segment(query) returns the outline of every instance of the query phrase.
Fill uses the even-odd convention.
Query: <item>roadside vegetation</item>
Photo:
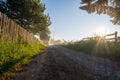
[[[35,35],[39,36],[42,42],[47,44],[49,40],[50,36],[49,37],[50,33],[49,27],[51,23],[51,21],[49,15],[44,13],[45,9],[45,4],[42,3],[41,0],[21,0],[23,1],[17,0],[0,0],[0,80],[1,80],[1,77],[4,77],[9,75],[15,69],[22,66],[23,64],[27,64],[31,59],[33,57],[43,51],[44,47],[45,47],[44,44],[43,44],[35,39],[34,36]],[[2,79],[5,80],[7,79]],[[10,41],[9,39],[10,37]],[[22,41],[23,40],[25,41]]]
[[[112,42],[108,41],[110,42],[102,40],[86,40],[84,41],[70,42],[68,44],[64,45],[66,47],[74,50],[77,51],[92,55],[101,57],[106,58],[117,61],[120,61],[120,43],[116,43]]]
[[[26,41],[22,41],[17,43],[9,43],[9,42],[7,43],[1,40],[0,41],[0,77],[4,77],[14,70],[14,69],[19,67],[24,64],[27,64],[33,56],[38,55],[36,54],[40,54],[40,52],[42,52],[44,48],[44,45],[40,43],[38,44],[31,44]]]
[[[80,9],[88,12],[89,14],[96,13],[100,15],[101,14],[105,14],[111,17],[112,18],[109,18],[113,20],[109,20],[115,25],[120,25],[120,17],[119,13],[120,9],[119,3],[120,5],[120,0],[81,0],[81,5],[83,6],[80,6]],[[107,55],[106,56],[111,59],[118,60],[120,61],[120,43],[113,44],[115,43],[111,42],[108,42],[98,45],[99,44],[95,41],[82,41],[84,42],[80,42],[70,43],[67,45],[66,46],[73,49],[78,51],[82,51],[87,53],[88,51],[91,55],[94,51],[95,53],[96,54],[103,57],[103,55]],[[100,47],[95,46],[97,45]]]

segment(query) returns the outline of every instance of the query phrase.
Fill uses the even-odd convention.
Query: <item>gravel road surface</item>
[[[16,72],[16,77],[13,79],[11,80],[120,80],[120,62],[113,62],[109,60],[97,57],[96,57],[89,55],[77,52],[74,51],[60,46],[49,46],[44,52],[44,53],[37,56],[27,65],[22,68],[21,71]]]

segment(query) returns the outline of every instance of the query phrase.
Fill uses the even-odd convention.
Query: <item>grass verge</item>
[[[30,58],[38,54],[44,49],[44,45],[40,43],[38,44],[31,44],[25,41],[22,41],[18,43],[12,43],[14,44],[10,43],[5,43],[5,42],[1,40],[0,43],[0,78],[3,78],[7,76],[5,75],[7,75],[15,68],[22,65],[23,64],[25,64],[29,62]]]
[[[114,42],[109,42],[102,40],[104,41],[100,40],[102,41],[97,40],[99,41],[91,40],[85,40],[87,41],[83,41],[73,42],[71,44],[71,42],[65,45],[64,46],[68,48],[72,49],[76,51],[82,52],[88,54],[101,57],[106,58],[117,61],[120,61],[120,43],[115,44]]]

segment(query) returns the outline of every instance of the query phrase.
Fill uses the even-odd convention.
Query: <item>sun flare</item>
[[[106,34],[108,30],[108,28],[104,27],[98,27],[97,29],[96,27],[95,33],[98,35],[102,36],[106,35]]]

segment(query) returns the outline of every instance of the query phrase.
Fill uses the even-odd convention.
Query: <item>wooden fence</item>
[[[114,40],[116,43],[118,40],[118,32],[116,30],[114,33],[105,35],[105,39],[111,41],[109,40]],[[114,36],[111,38],[106,38],[110,36]]]
[[[117,42],[120,41],[120,37],[118,36],[118,32],[116,31],[113,33],[104,35],[104,36],[97,36],[93,37],[83,38],[83,40],[97,40],[101,38],[102,37],[102,39],[109,41],[113,41]]]
[[[4,40],[5,42],[9,41],[12,42],[23,41],[23,40],[28,42],[31,43],[39,43],[38,39],[34,37],[35,36],[31,33],[30,33],[24,29],[19,25],[9,18],[2,13],[0,11],[0,39]]]

